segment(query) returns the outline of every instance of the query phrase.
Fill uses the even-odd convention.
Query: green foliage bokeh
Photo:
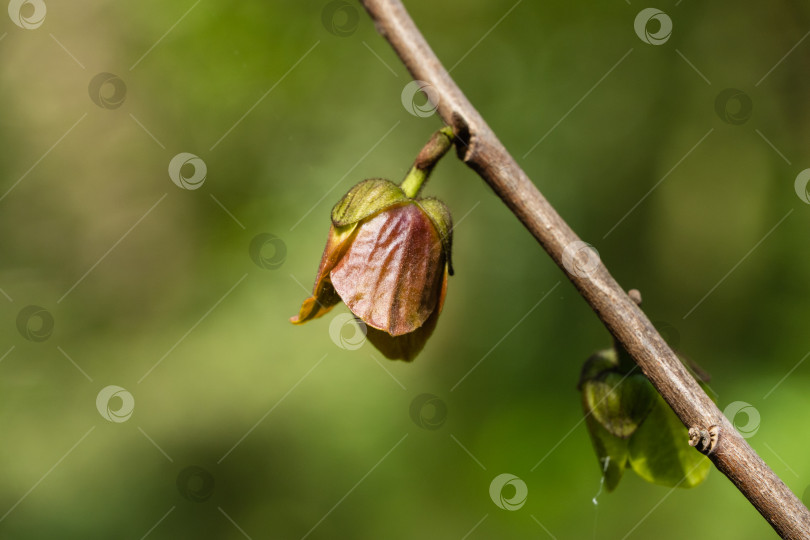
[[[577,380],[583,360],[609,343],[609,335],[572,286],[488,187],[451,154],[440,163],[424,193],[444,200],[454,212],[454,275],[435,335],[413,364],[386,361],[369,346],[341,350],[329,336],[332,315],[299,328],[288,324],[313,281],[334,202],[363,177],[402,178],[422,144],[441,124],[437,116],[414,117],[400,101],[409,76],[359,6],[357,27],[344,38],[326,30],[321,17],[327,2],[88,2],[50,2],[42,27],[23,31],[2,14],[0,52],[0,228],[0,335],[0,530],[1,538],[243,538],[285,538],[333,538],[461,538],[480,522],[468,538],[544,537],[544,527],[558,538],[685,538],[698,530],[706,537],[756,539],[774,536],[768,525],[723,476],[714,470],[699,488],[672,492],[628,474],[615,493],[599,495],[600,474],[582,418]],[[673,19],[673,35],[660,47],[640,41],[632,24],[641,6],[620,2],[521,2],[497,25],[514,3],[450,0],[406,2],[416,22],[466,94],[563,218],[591,244],[624,287],[641,289],[650,319],[668,328],[680,351],[709,370],[720,408],[739,400],[754,405],[762,420],[750,443],[798,495],[810,485],[806,416],[810,365],[802,364],[784,378],[806,354],[810,263],[810,208],[794,192],[795,175],[810,165],[807,149],[810,42],[803,42],[768,73],[807,32],[810,10],[796,2],[763,4],[668,2],[658,6]],[[172,156],[193,152],[208,166],[204,186],[190,192],[173,185],[166,171]],[[122,386],[135,397],[134,413],[126,422],[108,422],[96,410],[96,395],[108,385]],[[529,487],[525,506],[513,512],[496,507],[489,495],[490,482],[501,473],[515,474]],[[90,79],[107,71],[126,83],[126,97],[118,109],[99,108],[87,95]],[[53,333],[43,341],[26,340],[17,328],[18,313],[27,305],[43,306],[54,318]],[[751,117],[736,126],[715,112],[717,95],[726,88],[740,88],[753,102]],[[250,258],[249,245],[258,234],[273,234],[287,247],[282,266],[262,269]],[[423,393],[435,394],[446,408],[446,420],[425,430],[411,418],[411,402]],[[191,465],[210,473],[212,486],[197,478],[198,503],[177,487]]]

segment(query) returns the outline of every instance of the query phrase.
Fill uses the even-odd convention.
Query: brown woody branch
[[[568,264],[562,263],[566,247],[581,245],[578,237],[538,190],[448,74],[406,11],[400,0],[361,0],[382,35],[391,45],[414,79],[429,83],[438,99],[438,114],[455,132],[459,157],[485,180],[566,274],[608,329],[630,354],[686,427],[693,429],[693,441],[764,517],[782,538],[797,540],[810,538],[810,512],[740,435],[687,371],[638,306],[630,299],[601,262],[587,272],[571,268],[571,251],[567,252]],[[711,444],[698,444],[701,434],[713,433]]]

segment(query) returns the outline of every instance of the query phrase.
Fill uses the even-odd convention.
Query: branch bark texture
[[[600,261],[584,273],[571,266],[572,249],[584,244],[538,190],[455,83],[434,53],[399,0],[361,0],[380,33],[390,44],[414,79],[431,84],[439,115],[455,132],[459,157],[491,187],[565,273],[607,328],[628,352],[684,424],[697,433],[714,433],[712,444],[697,445],[763,516],[782,538],[794,540],[810,538],[810,512],[756,453],[700,387],[640,309],[623,290]]]

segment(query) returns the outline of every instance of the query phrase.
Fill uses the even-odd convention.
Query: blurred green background
[[[648,485],[628,472],[615,493],[599,495],[600,471],[584,426],[576,384],[581,364],[592,351],[609,345],[609,335],[563,275],[485,184],[452,155],[439,164],[425,193],[444,199],[455,213],[455,271],[436,333],[413,364],[385,361],[368,343],[352,350],[353,326],[329,326],[346,308],[299,328],[286,322],[308,294],[327,234],[329,209],[356,181],[369,177],[400,179],[440,119],[411,115],[400,98],[409,76],[358,4],[339,5],[322,0],[291,2],[47,2],[47,16],[38,24],[36,4],[18,6],[31,30],[0,16],[0,289],[0,538],[547,538],[686,538],[698,531],[705,537],[751,539],[776,537],[767,524],[719,472],[691,491]],[[672,36],[659,46],[646,43],[634,32],[634,20],[644,5],[617,0],[597,3],[448,1],[407,1],[411,14],[459,84],[560,214],[596,249],[623,287],[642,290],[645,309],[678,349],[710,371],[721,409],[738,400],[752,405],[761,418],[750,443],[800,497],[810,484],[807,351],[810,286],[810,207],[797,196],[793,179],[808,166],[809,120],[810,7],[800,2],[759,3],[667,1],[656,4],[673,22]],[[515,512],[498,508],[488,494],[491,480],[503,472],[517,475],[529,488],[525,505]],[[169,162],[182,151],[199,156],[208,171],[199,189],[181,190],[168,175]],[[113,413],[134,397],[133,415],[106,421],[96,406],[98,393],[111,384],[125,389],[108,403]],[[412,419],[411,403],[424,392],[437,397],[420,412],[428,420],[445,405],[447,414],[427,430]],[[251,241],[261,233],[278,238],[251,252]],[[733,99],[716,101],[727,87],[739,90]],[[202,169],[186,165],[185,178]]]

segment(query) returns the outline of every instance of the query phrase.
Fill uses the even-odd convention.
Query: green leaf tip
[[[688,444],[688,430],[660,396],[656,396],[654,405],[648,417],[629,441],[629,462],[633,470],[646,481],[664,486],[688,488],[695,487],[705,480],[711,468],[710,460]]]

